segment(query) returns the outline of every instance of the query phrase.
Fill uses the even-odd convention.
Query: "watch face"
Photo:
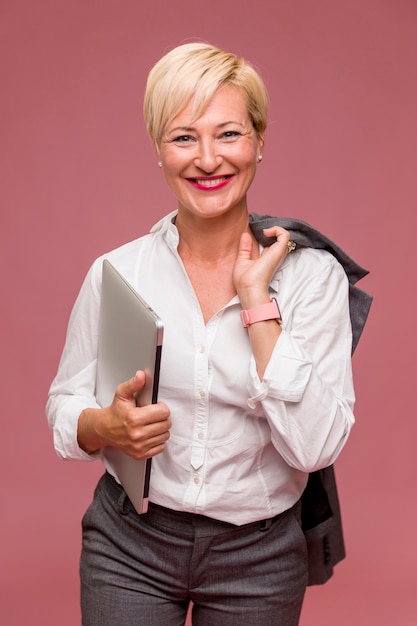
[[[282,318],[279,306],[277,300],[274,298],[272,298],[273,302],[275,302],[277,310],[278,316],[277,318],[280,324],[282,322]]]

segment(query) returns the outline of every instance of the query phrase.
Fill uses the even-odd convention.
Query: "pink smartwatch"
[[[252,324],[257,322],[275,319],[280,325],[282,320],[280,311],[277,302],[274,297],[270,302],[250,309],[242,310],[240,314],[242,322],[244,328],[246,328]]]

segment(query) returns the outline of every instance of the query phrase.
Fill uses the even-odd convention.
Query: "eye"
[[[234,139],[240,136],[241,134],[240,132],[236,131],[225,131],[221,136],[221,138],[226,139]]]
[[[174,143],[182,144],[191,143],[194,141],[194,138],[189,135],[180,135],[176,137],[171,141]]]

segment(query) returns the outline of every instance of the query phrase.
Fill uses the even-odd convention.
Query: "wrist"
[[[242,309],[250,309],[264,304],[268,304],[271,300],[268,290],[268,288],[259,289],[259,287],[257,288],[247,289],[238,291],[238,294]]]
[[[102,413],[104,409],[90,408],[86,408],[81,413],[78,419],[77,434],[77,438],[78,444],[82,450],[88,454],[93,454],[106,445],[106,440],[98,433],[96,425],[97,420],[102,420]]]
[[[275,320],[279,325],[281,322],[281,315],[278,304],[275,298],[273,299],[253,307],[241,310],[241,318],[244,329],[255,323],[264,321]]]

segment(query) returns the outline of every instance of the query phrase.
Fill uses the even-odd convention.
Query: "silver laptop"
[[[158,386],[163,334],[163,324],[159,317],[107,259],[103,263],[101,308],[96,387],[96,397],[99,404],[104,407],[111,404],[117,386],[135,375],[136,371],[143,370],[147,376],[145,386],[136,399],[137,406],[142,406],[157,402]],[[103,452],[108,462],[117,475],[126,493],[139,514],[147,512],[151,464],[151,459],[143,460],[135,460],[114,447],[106,447]]]

